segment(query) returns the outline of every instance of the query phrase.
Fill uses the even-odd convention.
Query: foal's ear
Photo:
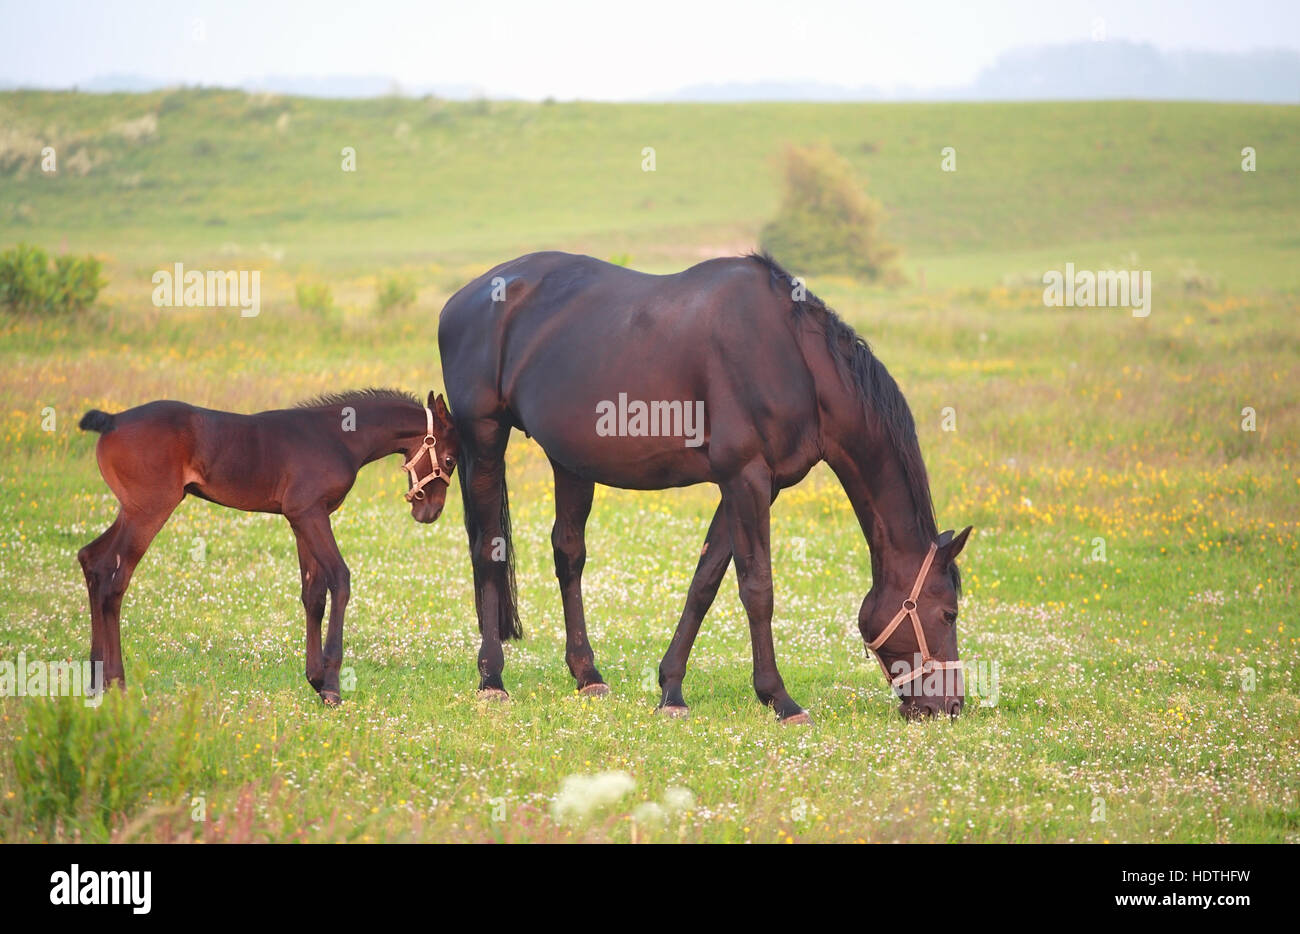
[[[941,533],[938,540],[939,546],[937,556],[945,563],[950,563],[955,560],[963,549],[974,526],[969,526],[955,535],[951,530]]]
[[[428,397],[427,405],[434,413],[439,418],[445,420],[449,419],[449,413],[443,397],[440,393],[436,397],[434,392],[430,391]]]

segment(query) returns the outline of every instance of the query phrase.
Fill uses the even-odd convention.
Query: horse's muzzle
[[[950,697],[948,698],[925,698],[905,700],[899,707],[899,714],[907,720],[914,720],[929,719],[940,716],[944,716],[954,719],[960,715],[964,706],[964,699],[960,697]]]

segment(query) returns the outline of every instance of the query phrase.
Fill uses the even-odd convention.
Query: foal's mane
[[[338,392],[327,392],[295,404],[294,408],[314,408],[372,401],[388,400],[406,402],[422,407],[423,403],[413,394],[397,389],[372,387]]]
[[[813,317],[824,331],[828,350],[841,371],[856,389],[866,408],[879,419],[900,460],[905,480],[913,501],[916,520],[920,529],[934,541],[938,534],[928,477],[921,453],[913,416],[903,394],[895,381],[861,336],[818,297],[804,287],[802,300],[791,299],[796,318]],[[747,257],[769,270],[769,285],[781,283],[794,289],[794,278],[767,252],[752,252]]]

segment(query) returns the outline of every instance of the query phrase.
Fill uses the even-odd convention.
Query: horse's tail
[[[115,426],[115,415],[96,409],[92,409],[83,415],[78,426],[82,431],[94,431],[102,434],[113,430]]]
[[[498,603],[496,623],[501,640],[523,639],[523,632],[518,613],[515,567],[507,487],[503,471],[500,484],[499,538],[489,541],[483,541],[484,531],[478,522],[471,498],[472,469],[465,472],[466,462],[462,462],[461,489],[465,524],[470,544],[475,551],[473,565],[476,607],[481,626],[492,622],[483,619],[481,597],[483,585],[481,566],[483,547],[489,550],[490,560],[504,564],[505,586]]]

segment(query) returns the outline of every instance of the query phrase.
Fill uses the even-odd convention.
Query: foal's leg
[[[97,694],[103,687],[103,665],[105,658],[105,643],[103,613],[103,582],[100,578],[99,562],[106,549],[110,548],[113,540],[121,526],[120,514],[105,532],[78,552],[78,557],[87,585],[91,616],[91,645],[90,658],[92,665],[93,691]]]
[[[688,709],[682,693],[682,686],[688,658],[703,619],[713,602],[731,559],[731,543],[721,503],[713,516],[677,628],[659,668],[659,682],[662,692],[659,708],[667,716],[684,716]]]
[[[304,543],[322,574],[329,593],[329,623],[323,654],[323,671],[319,695],[327,706],[336,706],[341,703],[340,672],[343,649],[343,626],[346,607],[350,597],[350,572],[340,553],[333,535],[328,516],[323,508],[318,507],[287,517],[300,543]],[[315,631],[319,638],[319,624]]]
[[[181,492],[164,500],[147,512],[122,512],[117,522],[118,530],[107,547],[102,548],[94,562],[93,569],[99,588],[102,618],[101,641],[103,647],[104,679],[106,684],[117,683],[124,688],[125,681],[120,638],[120,610],[123,597],[136,567],[156,535],[184,496]]]
[[[552,462],[555,477],[556,515],[552,533],[555,567],[562,598],[566,632],[566,662],[582,694],[603,695],[610,692],[595,665],[593,652],[587,635],[581,589],[581,578],[586,559],[585,526],[593,502],[594,484],[577,477],[561,466]]]
[[[770,554],[770,528],[771,476],[765,465],[751,466],[723,485],[723,505],[737,571],[740,595],[749,619],[754,665],[753,683],[757,696],[762,703],[773,708],[780,720],[786,723],[810,723],[810,717],[787,693],[775,661],[771,627],[773,600]]]
[[[301,536],[296,537],[302,584],[301,597],[306,616],[306,631],[305,635],[306,649],[305,675],[313,689],[319,693],[323,685],[324,673],[321,638],[321,629],[328,589],[324,573]]]

